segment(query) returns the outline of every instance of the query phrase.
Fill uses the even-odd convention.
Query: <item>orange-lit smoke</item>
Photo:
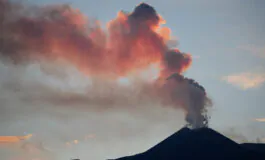
[[[98,76],[111,77],[115,78],[127,75],[132,72],[141,70],[155,63],[160,63],[161,71],[168,74],[176,72],[180,73],[186,70],[191,64],[191,57],[182,53],[176,49],[170,49],[165,45],[170,39],[170,28],[161,28],[160,25],[163,21],[153,8],[146,4],[139,4],[132,13],[128,13],[119,12],[116,18],[108,23],[106,32],[102,29],[99,22],[87,19],[81,12],[66,5],[56,6],[34,7],[34,9],[30,9],[18,4],[12,4],[5,1],[1,0],[1,16],[3,23],[2,27],[3,37],[1,33],[2,42],[1,47],[2,56],[18,63],[27,61],[28,60],[32,61],[40,59],[54,60],[61,59],[75,65],[82,71],[89,75]]]
[[[183,77],[182,73],[190,67],[192,61],[190,55],[182,52],[175,48],[171,49],[166,44],[171,41],[170,29],[165,27],[161,27],[161,24],[165,22],[160,15],[156,13],[155,9],[148,4],[142,3],[135,8],[132,13],[119,12],[116,18],[110,21],[107,25],[107,29],[103,30],[98,21],[88,19],[81,12],[66,5],[53,5],[41,7],[37,6],[30,6],[11,2],[7,0],[0,0],[0,21],[2,21],[0,39],[0,52],[1,58],[16,63],[25,63],[39,61],[55,61],[60,60],[71,64],[90,77],[99,77],[105,79],[118,79],[130,76],[135,74],[145,76],[151,79],[164,80],[175,72],[179,77],[172,80],[167,86],[153,87],[147,94],[153,94],[166,101],[175,107],[180,106],[184,109],[187,115],[187,120],[194,128],[203,126],[204,116],[202,113],[204,111],[206,104],[209,100],[206,96],[204,88],[189,79]],[[150,89],[150,87],[142,86]]]

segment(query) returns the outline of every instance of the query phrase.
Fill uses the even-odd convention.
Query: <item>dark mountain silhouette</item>
[[[265,153],[265,144],[261,144],[251,143],[244,143],[240,145],[250,150],[262,153]]]
[[[231,140],[219,133],[211,129],[207,128],[203,128],[199,129],[191,130],[187,128],[183,128],[177,132],[164,140],[155,146],[143,153],[132,156],[125,157],[116,159],[117,160],[191,160],[195,159],[204,160],[265,160],[265,154],[264,145],[252,144],[239,144]]]

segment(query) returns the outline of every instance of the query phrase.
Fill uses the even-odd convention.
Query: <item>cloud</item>
[[[253,88],[257,88],[261,86],[262,86],[265,81],[265,73],[246,72],[242,72],[244,73],[241,73],[225,76],[221,79],[223,80],[244,90],[250,89]]]
[[[260,57],[265,58],[265,46],[248,45],[247,45],[242,46],[236,47],[242,51],[248,52],[256,56]]]
[[[259,118],[254,120],[257,120],[255,121],[261,122],[265,122],[265,118]],[[265,140],[265,139],[264,138],[264,140]]]

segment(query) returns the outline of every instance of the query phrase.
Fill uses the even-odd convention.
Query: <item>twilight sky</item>
[[[172,34],[178,39],[180,50],[190,53],[194,56],[193,63],[185,75],[194,79],[204,86],[214,103],[211,113],[210,127],[222,132],[239,137],[239,133],[244,132],[243,136],[247,139],[252,139],[258,137],[265,138],[265,125],[264,121],[265,115],[265,34],[264,30],[265,26],[264,15],[265,17],[265,1],[261,0],[224,0],[220,1],[214,0],[201,0],[197,1],[189,0],[168,0],[164,1],[154,0],[144,1],[155,7],[158,13],[167,21],[166,26],[172,30]],[[63,143],[69,139],[74,140],[73,134],[78,134],[75,136],[84,136],[84,134],[96,134],[96,138],[93,141],[93,146],[81,143],[74,149],[67,151],[73,155],[64,155],[64,158],[75,155],[97,159],[104,158],[115,158],[115,156],[122,156],[144,150],[158,142],[178,129],[183,121],[178,122],[173,118],[179,114],[172,111],[163,111],[161,112],[156,110],[151,112],[155,116],[147,120],[130,117],[128,114],[116,113],[109,114],[105,112],[101,114],[86,113],[81,113],[77,112],[71,115],[72,117],[65,122],[61,123],[65,119],[55,120],[58,122],[52,123],[53,119],[48,119],[43,115],[36,113],[32,119],[23,118],[16,118],[20,121],[10,120],[5,123],[0,122],[1,128],[8,128],[5,131],[1,129],[0,134],[23,134],[32,132],[41,134],[43,139],[49,141],[49,138],[55,134],[62,139],[54,138]],[[133,8],[142,1],[132,0],[128,1],[120,0],[105,1],[101,0],[94,1],[88,0],[48,0],[27,0],[30,2],[40,4],[67,3],[78,9],[89,17],[96,18],[104,24],[115,17],[119,10],[132,11]],[[69,84],[61,88],[68,87],[72,85],[82,88],[82,83],[86,83],[84,79],[68,80]],[[43,128],[37,131],[33,128],[41,124],[45,126],[49,120],[50,133],[43,133],[47,130]],[[111,147],[115,143],[121,148],[128,148],[126,149],[101,149],[105,146]],[[93,156],[85,156],[90,151],[84,151],[84,147],[93,152]],[[131,134],[127,134],[126,130],[129,125],[131,128]],[[52,116],[56,117],[56,114],[42,108]],[[80,123],[88,125],[90,129],[84,129],[86,125],[78,126]],[[126,137],[119,132],[120,128],[125,132]],[[34,124],[34,117],[39,119],[37,124]],[[119,122],[114,124],[107,119],[116,119],[112,121]],[[38,79],[45,80],[36,72]],[[1,67],[0,72],[5,72],[5,68]],[[35,70],[31,69],[30,74],[35,74]],[[100,140],[97,139],[97,135],[102,136]],[[83,130],[79,133],[75,133],[76,130]],[[145,127],[151,123],[150,129]],[[102,155],[102,150],[106,151],[106,154]],[[92,132],[100,132],[101,130],[102,135]],[[5,152],[3,151],[0,147],[0,154]],[[23,122],[23,119],[27,119],[27,122]],[[50,143],[48,144],[56,146],[56,144]],[[64,150],[56,152],[67,152]],[[255,121],[255,119],[260,119],[260,121]],[[60,127],[60,131],[55,129]],[[12,103],[6,102],[9,104],[16,105]],[[75,116],[81,117],[75,119]],[[115,128],[114,131],[110,128]],[[98,118],[102,116],[105,118]],[[116,137],[112,139],[111,136]]]

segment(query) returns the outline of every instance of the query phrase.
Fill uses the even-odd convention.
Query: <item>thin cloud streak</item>
[[[243,72],[245,73],[240,73],[226,76],[222,77],[222,80],[239,88],[245,90],[253,88],[257,88],[262,86],[265,81],[265,73]]]
[[[250,53],[258,57],[265,58],[265,44],[264,46],[248,45],[243,45],[245,46],[241,46],[237,47],[239,50]]]
[[[265,122],[265,118],[258,118],[260,119],[255,119],[256,121],[261,122]],[[265,139],[264,138],[264,140],[265,140]]]

